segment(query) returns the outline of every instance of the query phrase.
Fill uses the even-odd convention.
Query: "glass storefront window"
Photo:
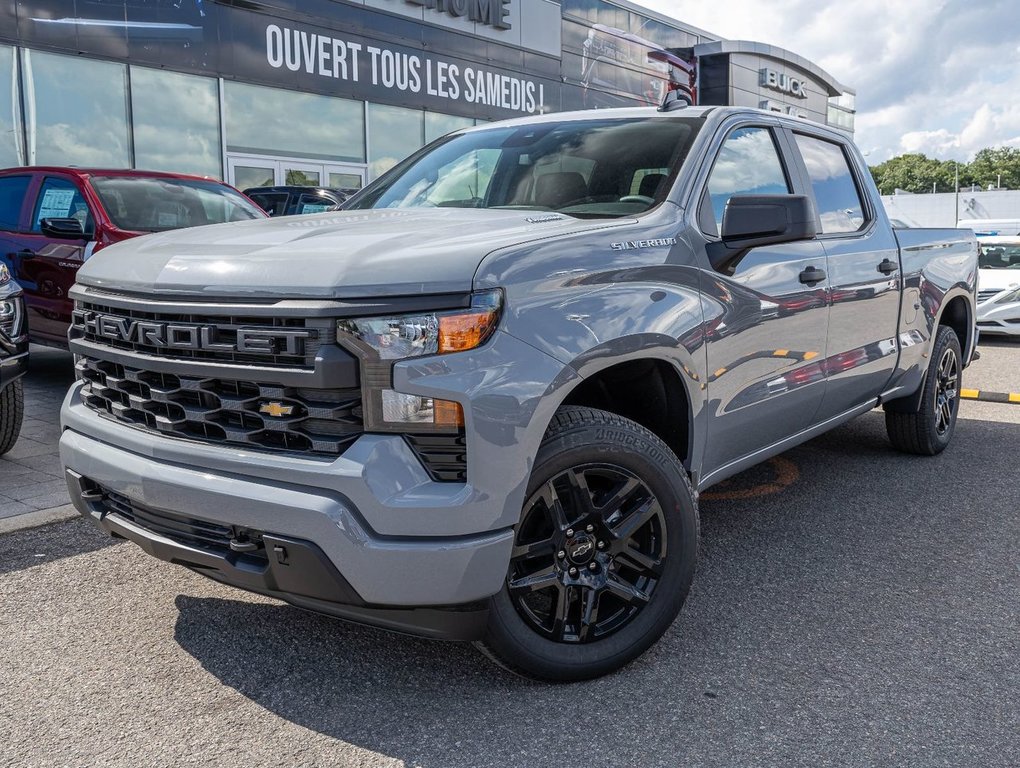
[[[428,143],[446,134],[459,129],[474,126],[475,119],[430,112],[425,112],[425,143]]]
[[[258,154],[365,162],[363,102],[227,81],[225,85],[225,126],[228,151]]]
[[[424,112],[420,110],[374,104],[368,104],[368,124],[370,136],[369,180],[377,178],[413,152],[423,146],[424,138]]]
[[[130,167],[127,110],[126,65],[23,49],[23,66],[29,163],[36,164],[122,167]]]
[[[130,70],[135,164],[137,168],[204,175],[222,178],[218,91],[216,79],[132,66]]]
[[[20,166],[24,164],[23,149],[21,132],[20,99],[15,73],[16,69],[15,50],[12,46],[0,46],[0,167]]]

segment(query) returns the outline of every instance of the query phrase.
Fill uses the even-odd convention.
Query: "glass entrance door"
[[[366,171],[364,165],[328,163],[319,161],[297,160],[282,160],[265,156],[229,154],[227,160],[228,182],[242,191],[254,187],[279,186],[323,186],[346,190],[358,190],[364,185]]]

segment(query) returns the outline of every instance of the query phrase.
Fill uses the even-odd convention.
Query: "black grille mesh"
[[[86,405],[121,422],[170,436],[263,449],[332,455],[340,455],[363,431],[360,389],[320,390],[274,386],[236,380],[182,376],[150,371],[82,356],[76,364],[78,374],[85,382],[81,395]]]

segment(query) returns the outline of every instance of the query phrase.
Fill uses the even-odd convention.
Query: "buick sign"
[[[797,98],[806,99],[808,95],[805,88],[805,81],[786,74],[777,73],[776,71],[769,68],[762,68],[760,71],[760,86],[793,96]]]

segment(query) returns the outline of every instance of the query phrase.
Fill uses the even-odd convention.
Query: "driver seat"
[[[585,198],[588,194],[587,185],[582,174],[575,172],[554,172],[538,175],[535,184],[534,204],[541,206],[556,209],[569,202]]]

